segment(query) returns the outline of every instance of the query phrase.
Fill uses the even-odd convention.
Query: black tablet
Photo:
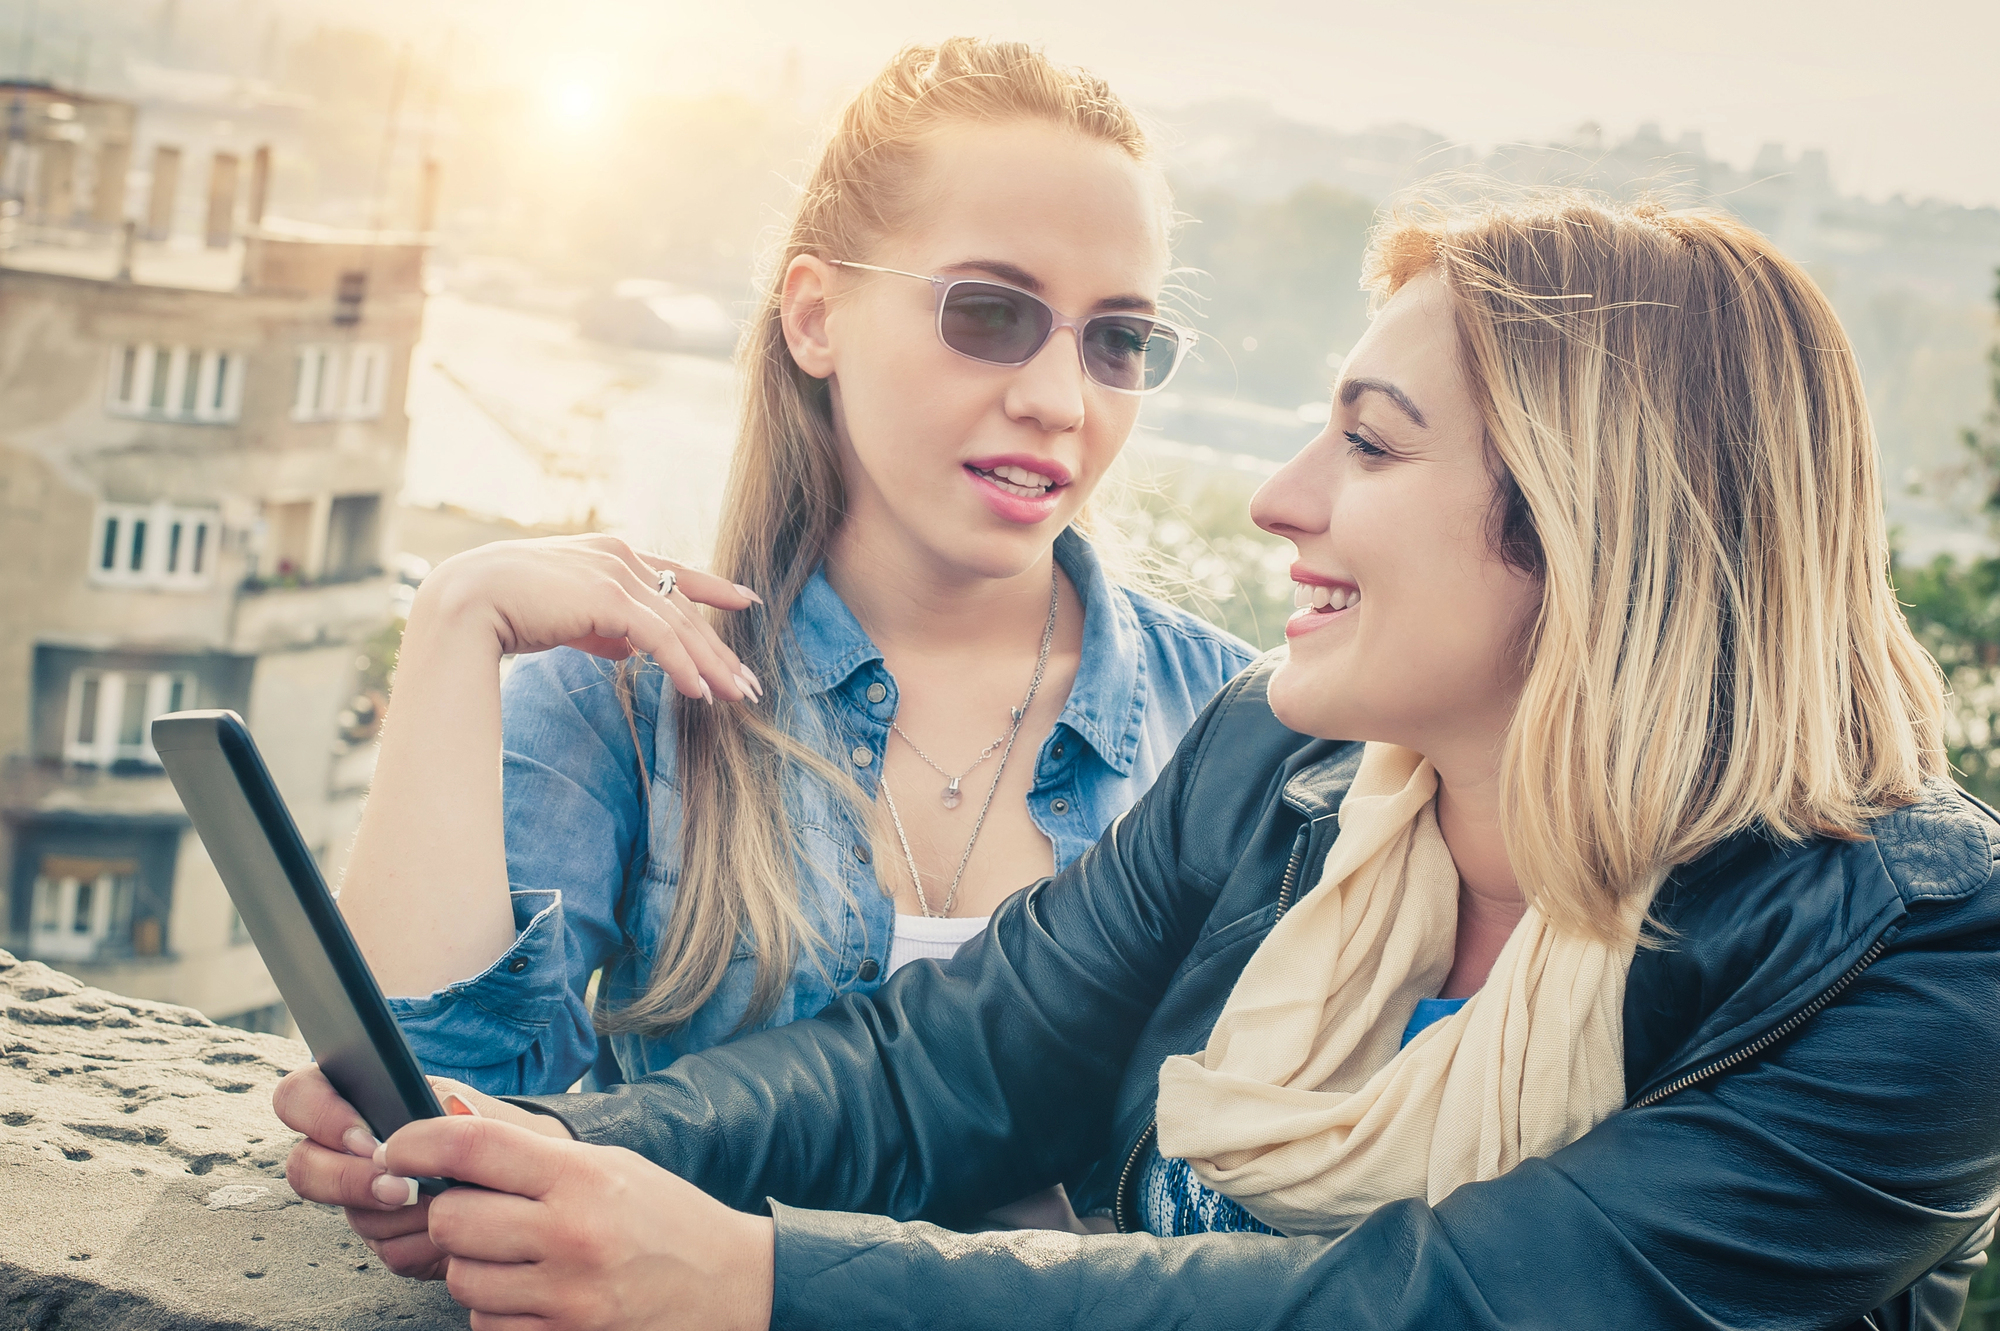
[[[240,716],[231,711],[188,711],[161,716],[152,723],[152,742],[249,933],[279,989],[303,1037],[333,1087],[360,1112],[379,1140],[409,1122],[443,1112],[379,989]],[[448,1185],[427,1179],[419,1184],[427,1192]]]

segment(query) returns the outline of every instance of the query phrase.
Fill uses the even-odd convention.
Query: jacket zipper
[[[1128,1189],[1136,1167],[1144,1152],[1157,1136],[1157,1117],[1151,1120],[1131,1150],[1122,1168],[1114,1194],[1113,1218],[1119,1233],[1134,1232],[1127,1222]],[[1297,884],[1297,877],[1309,844],[1311,825],[1309,821],[1299,832],[1280,887],[1274,924],[1289,910]]]
[[[1701,1068],[1686,1074],[1630,1103],[1626,1108],[1635,1109],[1647,1107],[1739,1065],[1763,1052],[1796,1030],[1829,1004],[1853,982],[1886,949],[1887,939],[1878,939],[1853,965],[1816,998],[1785,1021],[1752,1042]]]

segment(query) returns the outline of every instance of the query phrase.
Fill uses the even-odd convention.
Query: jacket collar
[[[1057,724],[1067,726],[1121,777],[1130,775],[1138,753],[1145,708],[1144,640],[1132,601],[1111,584],[1092,546],[1068,528],[1055,541],[1054,556],[1078,593],[1084,608],[1083,642],[1077,674]],[[815,571],[792,608],[789,625],[796,648],[793,678],[803,693],[815,696],[841,691],[864,667],[883,662],[882,654],[826,579],[822,568]]]
[[[1322,741],[1299,750],[1286,765],[1292,769],[1286,774],[1281,790],[1281,799],[1289,807],[1310,821],[1317,822],[1336,814],[1358,770],[1364,746],[1360,741]]]

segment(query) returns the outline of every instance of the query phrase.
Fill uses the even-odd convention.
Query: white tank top
[[[966,943],[983,931],[990,917],[964,918],[937,918],[897,913],[885,980],[909,962],[924,958],[948,960]]]

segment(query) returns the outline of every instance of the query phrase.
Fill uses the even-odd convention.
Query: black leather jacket
[[[913,965],[873,995],[841,998],[817,1018],[739,1039],[607,1094],[522,1099],[589,1141],[628,1146],[740,1209],[769,1208],[776,1219],[776,1327],[1364,1327],[1369,1328],[1954,1327],[2000,1202],[2000,828],[1946,784],[1875,825],[1873,840],[1785,846],[1743,835],[1674,873],[1657,901],[1672,941],[1634,959],[1623,1009],[1628,1105],[1571,1146],[1429,1205],[1418,1199],[1385,1206],[1341,1241],[1234,1234],[1176,1237],[950,1232],[998,1205],[1065,1178],[1081,1210],[1110,1205],[1124,1231],[1134,1229],[1132,1182],[1150,1144],[1158,1067],[1168,1054],[1199,1051],[1246,960],[1299,892],[1317,880],[1360,749],[1286,731],[1265,705],[1267,662],[1238,677],[1197,725],[1154,790],[1069,870],[1008,900],[982,937],[946,966]]]

